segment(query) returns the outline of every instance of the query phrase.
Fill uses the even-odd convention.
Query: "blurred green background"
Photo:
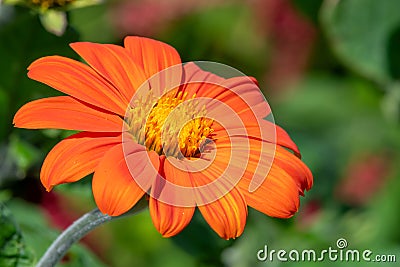
[[[231,1],[160,0],[110,1],[79,8],[39,8],[27,0],[20,0],[18,5],[0,3],[0,266],[33,266],[59,232],[84,213],[95,207],[90,187],[91,176],[77,183],[60,186],[47,194],[39,182],[40,165],[51,147],[71,133],[55,130],[27,130],[12,128],[12,118],[19,107],[30,100],[57,94],[55,90],[28,79],[25,70],[34,59],[44,56],[57,54],[79,59],[67,45],[72,41],[87,41],[121,44],[125,35],[147,36],[167,42],[178,50],[183,61],[204,60],[224,63],[260,80],[260,86],[272,108],[276,122],[287,130],[300,148],[304,161],[314,173],[314,187],[302,198],[300,211],[291,219],[283,220],[272,218],[250,209],[245,232],[241,237],[230,241],[221,240],[197,213],[189,226],[178,236],[168,239],[162,238],[153,226],[148,211],[133,217],[116,220],[95,230],[69,252],[59,266],[233,266],[364,266],[366,263],[338,262],[258,262],[256,253],[266,245],[271,249],[314,249],[318,251],[336,246],[336,239],[346,238],[349,249],[370,249],[375,254],[396,255],[397,263],[369,263],[368,266],[397,266],[400,259],[400,96],[400,1],[394,0],[265,0]],[[75,0],[91,4],[97,1]]]

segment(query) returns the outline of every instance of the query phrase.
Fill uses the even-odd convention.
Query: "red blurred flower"
[[[366,203],[379,189],[385,182],[390,169],[391,161],[387,156],[381,154],[379,155],[368,155],[361,158],[351,164],[347,170],[342,181],[336,186],[336,197],[348,204],[357,206]]]
[[[301,78],[307,66],[312,50],[315,39],[316,31],[314,26],[294,8],[290,0],[272,0],[268,1],[260,0],[256,0],[254,4],[255,11],[261,24],[266,31],[271,41],[272,45],[271,62],[265,78],[268,84],[273,90],[282,89]]]

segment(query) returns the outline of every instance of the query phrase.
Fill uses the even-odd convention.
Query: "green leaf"
[[[50,227],[47,221],[43,215],[43,211],[36,206],[18,200],[14,199],[8,202],[8,206],[13,213],[24,234],[27,244],[34,250],[35,254],[39,257],[44,254],[45,251],[56,238],[59,233]],[[79,267],[83,266],[98,267],[106,267],[101,261],[96,258],[96,256],[83,246],[75,243],[67,253],[65,262],[60,263],[56,266],[71,267]]]
[[[27,248],[21,235],[20,231],[11,217],[10,211],[0,202],[0,266],[5,267],[11,266],[16,267],[29,267],[33,266],[34,258],[32,252]]]
[[[378,1],[374,0],[354,1],[325,0],[321,13],[322,24],[333,49],[342,62],[358,73],[375,81],[384,84],[395,78],[393,71],[399,68],[392,65],[391,58],[400,53],[399,49],[400,43],[395,45],[391,42],[399,42],[398,38],[392,38],[392,36],[400,26],[400,18],[399,14],[400,6],[400,2],[396,0],[392,0]],[[397,49],[391,49],[391,47],[397,47]],[[396,62],[398,67],[400,62]]]
[[[25,172],[36,163],[41,159],[41,154],[39,150],[35,147],[31,145],[31,144],[20,139],[15,135],[12,135],[10,139],[9,150],[10,156],[13,158],[17,165],[19,170],[23,172]]]

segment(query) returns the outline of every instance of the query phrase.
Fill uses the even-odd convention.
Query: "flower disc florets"
[[[134,100],[127,121],[130,128],[130,132],[137,142],[146,146],[148,150],[154,150],[160,155],[173,156],[177,158],[187,157],[185,158],[198,157],[207,141],[212,139],[213,128],[212,130],[213,120],[205,117],[206,113],[206,109],[204,106],[200,107],[195,94],[188,99],[188,94],[181,92],[173,92],[156,99],[150,90],[147,96]]]

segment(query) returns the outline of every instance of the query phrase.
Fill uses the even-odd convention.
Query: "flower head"
[[[150,213],[154,224],[159,232],[166,237],[176,235],[188,224],[197,208],[211,227],[223,238],[235,238],[243,232],[247,216],[247,205],[271,216],[285,218],[292,216],[299,208],[299,195],[312,187],[312,175],[307,167],[300,159],[300,151],[284,130],[270,121],[264,120],[271,112],[254,79],[246,76],[241,76],[225,79],[199,68],[203,63],[182,63],[176,50],[167,44],[150,39],[138,37],[126,37],[124,47],[113,45],[82,42],[70,44],[72,48],[85,60],[87,64],[59,56],[51,56],[38,59],[29,66],[28,77],[53,87],[67,95],[36,100],[26,104],[15,114],[14,123],[16,127],[33,129],[54,128],[82,131],[58,143],[47,155],[40,174],[42,183],[48,191],[58,184],[73,182],[93,173],[92,189],[96,203],[102,212],[114,216],[121,215],[133,207],[144,195],[148,196]],[[227,66],[217,65],[226,70]]]

